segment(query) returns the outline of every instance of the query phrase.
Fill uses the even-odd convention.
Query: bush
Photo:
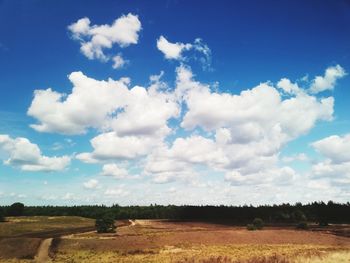
[[[319,224],[320,227],[325,227],[329,225],[327,221],[320,221]]]
[[[299,222],[296,227],[298,228],[296,229],[301,229],[305,230],[308,229],[308,225],[306,221],[302,221],[304,222]]]
[[[14,203],[8,208],[7,213],[8,216],[22,216],[24,211],[24,204],[17,202],[15,203]]]
[[[95,224],[96,229],[98,233],[114,233],[116,228],[117,227],[113,224],[115,223],[114,216],[110,214],[106,214],[96,219]]]
[[[264,223],[262,219],[260,218],[255,218],[253,221],[253,225],[254,225],[256,229],[260,230],[263,229],[264,225]]]
[[[256,230],[256,229],[255,225],[251,224],[247,224],[247,230],[252,231]]]

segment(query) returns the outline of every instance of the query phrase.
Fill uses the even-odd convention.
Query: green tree
[[[0,208],[0,222],[4,222],[5,221],[5,217],[4,212],[2,208]]]
[[[9,207],[7,211],[7,215],[12,216],[22,216],[24,211],[24,204],[22,203],[17,202],[15,203],[14,203]]]
[[[96,229],[98,233],[114,233],[116,228],[115,223],[114,225],[115,221],[114,216],[110,214],[106,214],[96,219],[95,224]]]

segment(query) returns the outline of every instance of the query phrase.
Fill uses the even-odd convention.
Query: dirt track
[[[40,245],[38,251],[37,250],[37,254],[35,257],[35,262],[40,263],[45,263],[50,261],[49,252],[50,248],[53,238],[47,238],[49,239],[44,239]]]

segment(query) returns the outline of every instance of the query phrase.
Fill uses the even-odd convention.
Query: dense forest
[[[25,206],[20,203],[16,203],[10,206],[4,206],[0,207],[0,215],[9,216],[80,216],[92,218],[98,218],[106,213],[111,214],[116,220],[121,219],[163,219],[186,220],[201,220],[214,221],[227,220],[233,223],[240,224],[245,224],[255,218],[261,218],[267,223],[292,223],[302,221],[316,222],[321,224],[334,223],[350,223],[350,203],[341,204],[330,201],[328,203],[320,202],[315,202],[308,204],[297,203],[293,205],[290,204],[255,206],[179,206],[171,205],[165,206],[161,205],[139,206],[121,206],[117,205],[107,206],[100,205],[82,206]]]

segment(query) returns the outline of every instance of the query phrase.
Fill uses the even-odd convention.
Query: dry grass
[[[59,230],[71,227],[85,227],[94,225],[94,220],[86,218],[78,217],[64,216],[56,217],[36,216],[31,217],[6,217],[7,222],[0,223],[0,237],[6,237],[26,234],[35,232],[55,230]]]
[[[107,252],[99,252],[91,250],[71,250],[59,251],[55,257],[54,262],[97,262],[106,263],[111,262],[130,263],[143,262],[154,263],[158,262],[171,263],[293,263],[299,263],[306,262],[311,263],[348,262],[350,254],[342,250],[343,248],[324,246],[298,245],[232,245],[230,246],[203,246],[181,247],[165,247],[161,249],[133,250],[126,252],[111,251]],[[329,261],[335,259],[339,261]]]

